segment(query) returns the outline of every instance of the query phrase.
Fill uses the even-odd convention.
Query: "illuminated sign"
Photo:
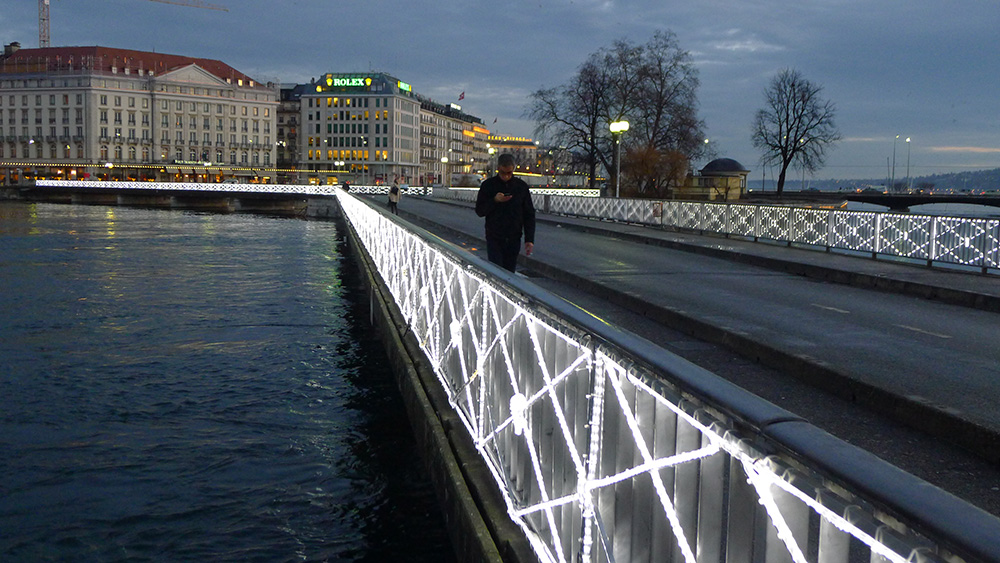
[[[323,80],[326,88],[345,88],[370,87],[372,83],[372,78],[368,77],[362,77],[354,76],[338,77],[331,74],[326,74]],[[324,87],[321,83],[316,86],[316,92],[322,92]]]
[[[359,87],[371,85],[371,79],[366,77],[355,77],[339,78],[333,77],[331,86],[336,87]]]
[[[409,92],[413,90],[412,89],[410,85],[406,83],[401,81],[397,81],[397,85],[399,89],[405,91]]]

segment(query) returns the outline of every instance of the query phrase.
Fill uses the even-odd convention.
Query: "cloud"
[[[957,146],[937,146],[933,147],[929,147],[929,151],[936,152],[965,153],[985,154],[1000,153],[1000,148],[994,147]]]

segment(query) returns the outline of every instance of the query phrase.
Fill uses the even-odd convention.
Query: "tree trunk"
[[[776,191],[777,195],[781,196],[786,177],[787,168],[787,164],[784,164],[781,168],[777,182]]]

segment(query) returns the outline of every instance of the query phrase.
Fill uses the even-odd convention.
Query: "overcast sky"
[[[895,177],[906,176],[908,152],[911,176],[1000,167],[1000,0],[700,0],[693,2],[662,0],[512,0],[504,3],[473,0],[210,0],[229,12],[193,8],[145,0],[51,0],[51,45],[106,46],[218,59],[261,81],[303,82],[327,72],[383,71],[411,84],[416,92],[443,103],[456,102],[463,91],[462,110],[479,117],[496,134],[532,137],[534,126],[523,117],[531,92],[565,84],[589,55],[623,37],[641,45],[657,30],[673,31],[700,71],[699,112],[718,155],[736,159],[752,170],[751,179],[761,178],[760,153],[750,145],[752,116],[764,103],[763,92],[772,77],[783,68],[793,68],[818,85],[837,108],[836,124],[844,136],[815,178],[886,178],[890,173],[895,135]],[[0,40],[20,42],[24,48],[38,47],[37,0],[5,0],[0,16]]]

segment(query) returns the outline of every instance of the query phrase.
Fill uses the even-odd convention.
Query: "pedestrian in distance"
[[[388,198],[388,210],[394,214],[398,215],[398,209],[397,207],[401,197],[400,186],[399,188],[398,179],[395,179],[389,191]]]
[[[498,157],[498,174],[482,182],[477,196],[476,211],[478,216],[485,217],[485,229],[488,260],[514,273],[521,246],[523,232],[525,255],[531,256],[534,246],[535,222],[535,212],[528,184],[514,175],[515,163],[513,155],[504,153]]]

